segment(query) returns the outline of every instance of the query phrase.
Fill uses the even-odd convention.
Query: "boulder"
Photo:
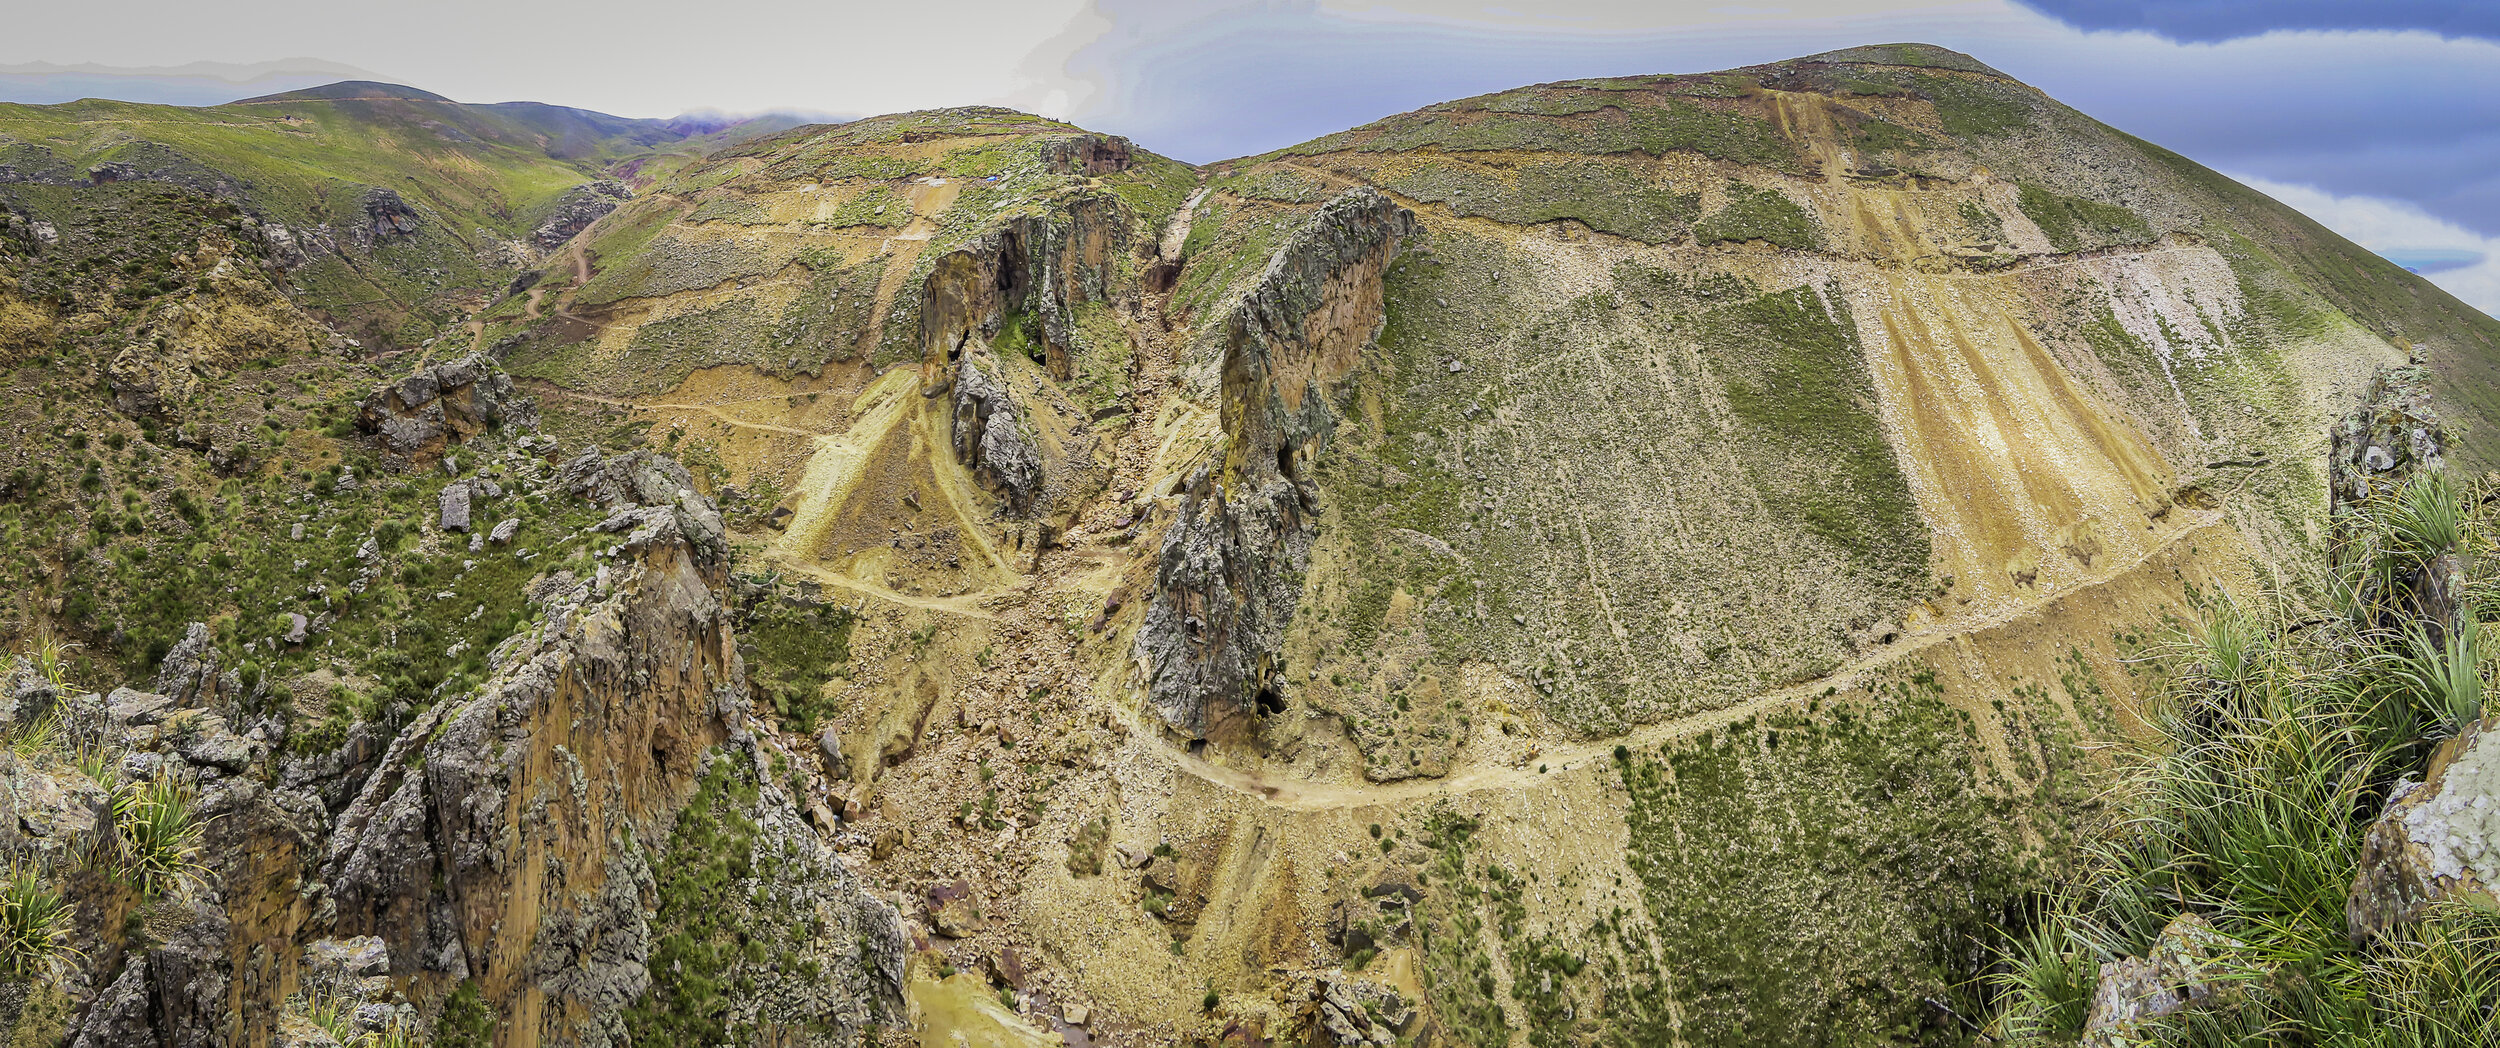
[[[452,532],[467,532],[470,526],[471,512],[471,499],[470,484],[456,482],[445,487],[439,497],[440,528]]]
[[[934,931],[949,938],[969,938],[987,929],[987,922],[980,910],[978,896],[966,881],[959,879],[933,888],[927,894],[927,911]]]
[[[494,425],[536,426],[535,403],[517,394],[509,377],[489,357],[480,354],[428,367],[370,393],[358,410],[357,425],[361,431],[374,437],[385,451],[409,462],[441,455],[449,445],[466,442]]]
[[[2112,1048],[2135,1042],[2132,1033],[2141,1021],[2228,1002],[2234,992],[2225,977],[2223,958],[2242,944],[2218,932],[2203,917],[2185,913],[2167,924],[2146,956],[2121,958],[2101,965],[2085,1027],[2084,1045]]]
[[[1358,1045],[1388,1045],[1396,1043],[1399,1034],[1415,1018],[1415,1013],[1395,988],[1380,983],[1347,977],[1341,973],[1326,979],[1321,988],[1318,1010],[1318,1024],[1328,1043],[1345,1048]]]
[[[222,716],[212,712],[201,712],[188,715],[171,727],[175,749],[186,762],[198,767],[212,767],[230,773],[243,771],[265,753],[265,748],[235,734]]]
[[[2453,898],[2492,906],[2500,900],[2500,779],[2500,735],[2489,718],[2438,747],[2424,782],[2400,784],[2365,838],[2359,867],[2347,901],[2347,929],[2355,944],[2367,944],[2408,921],[2434,903]]]
[[[516,537],[520,521],[516,518],[507,518],[494,526],[487,534],[488,541],[497,545],[508,545]]]
[[[205,623],[193,622],[188,625],[183,639],[172,647],[161,662],[152,690],[179,705],[197,705],[214,696],[219,686],[219,663],[212,632]]]
[[[116,729],[151,726],[159,723],[176,704],[174,699],[166,695],[143,692],[126,687],[116,689],[106,697],[105,703],[110,725]]]

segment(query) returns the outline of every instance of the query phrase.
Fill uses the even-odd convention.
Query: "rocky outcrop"
[[[2365,837],[2358,871],[2347,901],[2347,928],[2354,943],[2365,945],[2389,933],[2443,899],[2486,905],[2500,904],[2500,734],[2487,719],[2444,743],[2436,751],[2424,781],[2399,783],[2385,810]]]
[[[613,211],[623,202],[632,198],[631,190],[623,182],[610,179],[595,181],[571,188],[561,196],[547,219],[539,224],[532,233],[532,239],[541,251],[553,251],[599,218]]]
[[[1056,493],[1087,483],[1080,478],[1100,472],[1076,426],[1062,426],[1054,438],[1044,438],[1036,422],[1043,417],[1082,419],[1061,393],[1040,382],[1017,382],[1008,359],[1011,328],[1016,348],[1030,353],[1055,380],[1069,379],[1079,349],[1073,327],[1078,305],[1107,299],[1119,274],[1116,260],[1129,238],[1124,209],[1115,196],[1079,194],[1047,215],[1019,217],[936,260],[923,285],[919,303],[922,390],[929,398],[948,397],[951,439],[957,458],[1021,517],[1064,502]]]
[[[982,354],[965,354],[958,362],[954,392],[951,436],[956,458],[1004,499],[1015,513],[1028,513],[1039,495],[1043,478],[1042,458],[1024,432],[1021,407],[1005,387],[991,379],[981,363]]]
[[[1025,335],[1038,343],[1042,362],[1056,381],[1070,378],[1074,315],[1079,303],[1106,301],[1118,275],[1116,260],[1131,236],[1120,201],[1106,194],[1079,194],[1062,203],[1052,214],[1019,217],[938,259],[924,283],[920,306],[921,357],[924,362],[924,389],[940,386],[972,337],[993,340],[1015,319],[1025,323]]]
[[[691,492],[681,466],[645,453],[569,462],[558,483],[615,510],[598,528],[627,535],[594,579],[558,575],[536,589],[544,622],[495,651],[493,677],[475,696],[429,708],[398,736],[355,802],[341,815],[322,870],[337,915],[332,935],[378,937],[389,951],[391,974],[435,994],[471,981],[505,1025],[500,1044],[613,1044],[624,1038],[623,1010],[649,988],[656,863],[666,862],[668,835],[713,750],[761,763],[744,721],[746,691],[721,594],[728,566],[723,527],[711,502]],[[801,887],[843,919],[815,924],[816,933],[899,943],[891,910],[863,895],[838,864],[827,861]],[[829,980],[839,1001],[825,1013],[857,1026],[892,1013],[882,958],[871,958],[863,976]],[[802,824],[787,795],[767,790],[760,804],[790,809],[747,817]]]
[[[155,297],[105,369],[116,409],[127,415],[177,419],[233,369],[260,358],[301,358],[331,347],[335,336],[266,280],[244,250],[223,232],[212,232],[199,239],[188,262],[192,291]]]
[[[1356,189],[1329,202],[1280,249],[1225,322],[1222,364],[1222,415],[1228,446],[1226,462],[1193,478],[1178,516],[1164,536],[1151,600],[1133,649],[1148,678],[1148,704],[1175,730],[1194,739],[1247,723],[1263,708],[1280,708],[1280,646],[1296,605],[1318,515],[1315,490],[1302,483],[1301,466],[1324,447],[1338,416],[1328,397],[1335,383],[1352,370],[1385,321],[1381,277],[1414,218],[1373,189]]]
[[[2447,435],[2430,413],[2427,393],[2384,373],[2375,380],[2365,402],[2338,421],[2330,431],[2329,477],[2331,511],[2341,517],[2371,499],[2396,491],[2407,478],[2422,470],[2435,470],[2441,467]]]
[[[1126,170],[1133,161],[1133,146],[1127,138],[1116,136],[1088,135],[1047,142],[1042,148],[1041,153],[1044,162],[1051,170],[1067,174],[1098,176]]]
[[[2396,499],[2408,480],[2443,468],[2447,434],[2430,409],[2429,397],[2411,369],[2380,373],[2363,404],[2338,421],[2330,431],[2329,475],[2331,517],[2338,521],[2338,542],[2349,533],[2348,520],[2374,502]],[[2373,608],[2378,628],[2399,632],[2419,629],[2434,645],[2441,645],[2463,617],[2464,564],[2456,550],[2431,551],[2391,577],[2372,572],[2362,582],[2364,603]]]
[[[534,402],[517,394],[508,375],[487,356],[473,355],[461,359],[428,367],[371,393],[359,408],[356,422],[361,431],[374,437],[383,450],[403,461],[419,461],[439,456],[448,445],[462,443],[493,426],[510,425],[533,429],[538,421]]]
[[[384,187],[375,187],[367,191],[362,201],[365,223],[358,231],[360,240],[375,244],[391,238],[412,235],[419,228],[419,217],[413,208],[394,190]]]

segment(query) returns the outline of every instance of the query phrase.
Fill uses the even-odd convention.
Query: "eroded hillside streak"
[[[2167,471],[2157,453],[2074,379],[2027,330],[2007,303],[2013,289],[2001,278],[1912,273],[1893,270],[1873,289],[1860,290],[1856,307],[1883,411],[1901,444],[1912,487],[1935,536],[1938,574],[1953,577],[1956,593],[1978,608],[2027,602],[2030,591],[2051,592],[2087,578],[2096,557],[2138,558],[2152,543],[2152,521],[2169,510]]]

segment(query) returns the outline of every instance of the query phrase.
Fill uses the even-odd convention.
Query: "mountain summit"
[[[2100,742],[2139,731],[2165,684],[2145,653],[2219,595],[2327,591],[2337,521],[2405,469],[2500,464],[2500,324],[2276,203],[1947,49],[1893,43],[1708,74],[1568,80],[1438,104],[1258,156],[1194,167],[1068,123],[987,107],[719,132],[353,83],[217,107],[0,106],[1,399],[0,596],[26,643],[12,723],[70,726],[10,757],[12,845],[75,912],[55,979],[27,981],[17,1027],[84,1043],[298,1043],[406,1028],[442,1044],[1966,1044],[1989,1009],[1984,946],[2075,864],[2113,772]],[[115,879],[80,860],[117,796],[206,816],[176,876]]]

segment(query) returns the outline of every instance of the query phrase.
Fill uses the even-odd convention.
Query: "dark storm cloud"
[[[2141,30],[2183,42],[2216,42],[2259,35],[2276,30],[2419,30],[2446,36],[2500,39],[2500,4],[2489,0],[2015,0],[2024,5],[2084,30]]]

